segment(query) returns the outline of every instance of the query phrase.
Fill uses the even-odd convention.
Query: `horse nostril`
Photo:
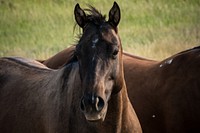
[[[80,106],[81,110],[81,111],[85,112],[86,110],[87,112],[90,111],[88,112],[93,111],[98,111],[98,112],[102,110],[104,106],[104,101],[101,97],[97,96],[84,96],[81,100]]]
[[[104,105],[104,100],[100,97],[96,97],[96,102],[95,106],[97,111],[101,111],[103,109]]]

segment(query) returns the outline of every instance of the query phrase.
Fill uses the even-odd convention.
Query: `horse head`
[[[120,19],[120,9],[117,3],[115,1],[113,5],[109,12],[109,18],[107,21],[102,14],[97,11],[94,7],[90,7],[90,9],[84,10],[77,4],[74,9],[75,19],[77,23],[82,29],[83,32],[81,36],[75,51],[75,56],[77,57],[79,65],[79,71],[81,79],[82,85],[83,94],[80,105],[81,109],[85,116],[88,121],[96,121],[98,120],[103,121],[105,118],[108,106],[108,102],[111,96],[119,92],[123,85],[123,76],[122,53],[122,48],[120,39],[118,33],[117,27],[119,23]],[[89,11],[89,14],[86,14],[85,11]]]

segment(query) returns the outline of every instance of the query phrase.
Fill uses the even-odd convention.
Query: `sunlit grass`
[[[76,0],[77,1],[67,0],[0,0],[0,56],[21,56],[29,58],[45,59],[76,42],[76,36],[80,31],[77,27],[74,33],[73,31],[75,22],[74,21],[73,11],[76,3],[80,3],[81,7],[85,8],[89,4],[93,5],[103,13],[107,15],[114,1],[106,0],[86,0],[82,1]],[[121,8],[121,21],[119,27],[119,32],[122,42],[124,50],[143,57],[159,60],[186,49],[191,48],[200,44],[200,0],[128,0],[119,0],[117,1]]]

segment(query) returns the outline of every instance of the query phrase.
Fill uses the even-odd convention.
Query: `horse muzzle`
[[[81,111],[84,113],[86,120],[91,121],[104,121],[106,115],[107,109],[107,104],[105,104],[105,100],[99,96],[90,94],[86,94],[82,97],[80,107],[81,107]]]

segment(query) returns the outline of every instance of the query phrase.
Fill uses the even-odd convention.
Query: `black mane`
[[[86,18],[88,23],[93,23],[100,26],[103,22],[106,22],[106,15],[103,15],[99,12],[101,11],[99,11],[94,7],[90,5],[87,6],[89,7],[83,10],[88,14],[86,14]],[[77,24],[75,24],[74,27],[74,32],[75,30]],[[78,35],[78,39],[79,39],[81,35],[82,34]]]

